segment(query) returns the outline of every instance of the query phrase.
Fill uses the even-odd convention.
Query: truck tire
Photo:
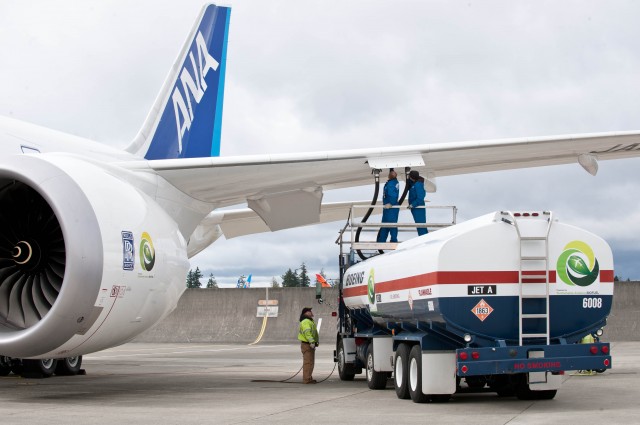
[[[342,381],[351,381],[354,379],[355,375],[354,369],[352,365],[346,364],[346,357],[344,348],[342,340],[339,341],[337,354],[338,362],[338,370],[339,376]]]
[[[487,380],[485,376],[469,376],[465,378],[466,383],[470,390],[478,391],[483,389],[485,386],[487,382]]]
[[[554,398],[558,390],[548,390],[534,391],[530,389],[528,384],[524,381],[519,384],[516,388],[516,397],[521,400],[550,400]]]
[[[373,344],[369,344],[367,349],[366,360],[366,375],[368,387],[376,390],[385,388],[387,383],[388,373],[384,372],[378,372],[374,370],[374,361]]]
[[[515,389],[516,397],[520,400],[550,400],[555,397],[558,390],[551,390],[533,391],[529,386],[527,382],[527,375],[523,373],[515,378]]]
[[[535,394],[536,400],[550,400],[554,398],[557,393],[557,390],[544,390],[540,391],[533,391]]]
[[[429,401],[429,397],[422,392],[422,364],[421,366],[422,354],[420,345],[414,345],[410,351],[409,360],[409,365],[408,369],[409,371],[408,382],[410,397],[414,403],[425,403]]]
[[[499,397],[510,397],[516,395],[516,383],[512,382],[511,376],[506,375],[492,375],[488,383],[491,390],[496,392]]]
[[[401,343],[396,350],[394,362],[394,385],[397,397],[400,399],[410,399],[408,380],[408,373],[409,375],[408,366],[409,362],[408,362],[410,347],[408,344]]]
[[[434,394],[430,395],[430,401],[434,403],[445,403],[449,402],[452,396],[451,394]]]

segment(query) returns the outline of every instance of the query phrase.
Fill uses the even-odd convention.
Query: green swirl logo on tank
[[[374,269],[371,269],[369,274],[368,281],[368,299],[370,304],[375,304],[375,286]]]
[[[595,282],[599,275],[599,264],[590,246],[581,241],[572,241],[565,246],[563,251],[558,258],[556,269],[559,278],[568,285],[585,287],[590,285]]]
[[[155,250],[150,236],[147,232],[143,232],[142,234],[139,252],[140,254],[140,258],[141,266],[144,271],[150,271],[153,269],[155,262]]]

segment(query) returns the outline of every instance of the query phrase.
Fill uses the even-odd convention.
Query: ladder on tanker
[[[519,299],[518,303],[519,317],[519,345],[523,344],[524,339],[538,338],[546,340],[546,344],[550,345],[550,308],[549,249],[549,235],[552,222],[552,213],[548,211],[538,213],[516,213],[506,212],[510,217],[512,222],[516,229],[519,241]],[[535,327],[541,319],[544,324],[544,332],[538,332],[524,331]],[[533,225],[521,227],[518,220],[523,220],[522,224],[528,222]],[[546,221],[546,226],[540,226],[542,220]],[[540,300],[540,303],[535,303],[535,300]],[[531,308],[532,304],[536,308]]]

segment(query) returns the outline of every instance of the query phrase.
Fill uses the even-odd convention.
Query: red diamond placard
[[[471,312],[477,316],[481,321],[484,321],[494,310],[489,304],[484,301],[484,299],[481,299],[471,310]]]

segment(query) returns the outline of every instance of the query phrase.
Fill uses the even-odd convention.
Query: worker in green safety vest
[[[312,373],[314,368],[315,358],[315,350],[319,343],[319,338],[317,328],[313,318],[312,308],[306,307],[301,311],[298,339],[301,343],[301,350],[303,357],[303,384],[315,384],[318,382],[312,378]]]
[[[595,342],[595,339],[592,334],[587,334],[578,342],[581,344],[590,344]],[[576,373],[579,375],[584,375],[591,376],[596,374],[596,370],[580,370]]]

